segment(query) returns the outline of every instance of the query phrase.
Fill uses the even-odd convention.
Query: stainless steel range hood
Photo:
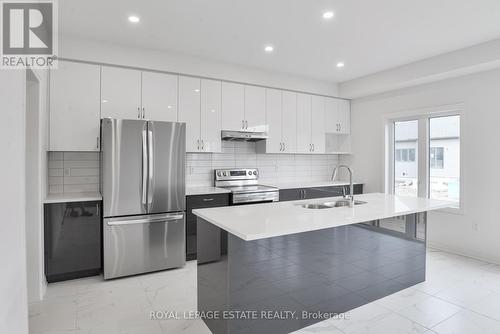
[[[221,135],[222,140],[229,141],[248,141],[253,142],[257,141],[266,140],[268,137],[266,133],[264,132],[256,132],[240,131],[236,131],[222,130]]]

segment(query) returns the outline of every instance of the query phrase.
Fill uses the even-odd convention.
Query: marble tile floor
[[[347,312],[346,319],[330,319],[299,330],[294,334],[321,333],[339,334],[344,333],[381,333],[385,334],[398,333],[483,333],[500,333],[500,266],[440,251],[429,249],[427,255],[427,281],[415,286]],[[187,311],[196,310],[196,261],[189,261],[185,268],[103,282],[101,276],[49,284],[45,300],[29,305],[30,334],[178,334],[210,334],[202,320],[150,320],[150,311]]]

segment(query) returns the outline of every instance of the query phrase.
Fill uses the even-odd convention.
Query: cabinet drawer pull
[[[214,198],[203,198],[204,203],[205,202],[209,202],[214,200]]]

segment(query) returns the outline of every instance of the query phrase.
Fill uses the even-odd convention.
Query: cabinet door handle
[[[96,205],[96,216],[99,217],[100,215],[100,206],[98,202]]]
[[[99,149],[99,143],[100,145],[99,138],[99,137],[96,137],[96,148]]]
[[[200,141],[198,138],[197,143],[197,150],[200,150]]]
[[[286,149],[286,145],[287,144],[283,143],[283,151],[287,150]]]
[[[145,116],[145,107],[142,107],[142,117],[144,120]]]
[[[246,121],[242,120],[242,129],[245,129],[245,122]]]
[[[248,121],[245,120],[245,129],[248,129]]]
[[[139,107],[137,108],[138,114],[137,118],[139,118],[140,120],[141,116],[141,108]]]
[[[204,150],[204,141],[202,138],[201,143],[201,149]]]
[[[314,153],[315,149],[315,144],[312,144],[312,150]]]

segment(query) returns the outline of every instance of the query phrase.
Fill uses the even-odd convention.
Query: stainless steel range
[[[279,189],[271,186],[261,185],[258,180],[259,176],[258,169],[252,168],[244,168],[242,169],[218,169],[214,171],[215,175],[215,186],[218,187],[225,188],[231,191],[230,205],[250,204],[279,201]]]

